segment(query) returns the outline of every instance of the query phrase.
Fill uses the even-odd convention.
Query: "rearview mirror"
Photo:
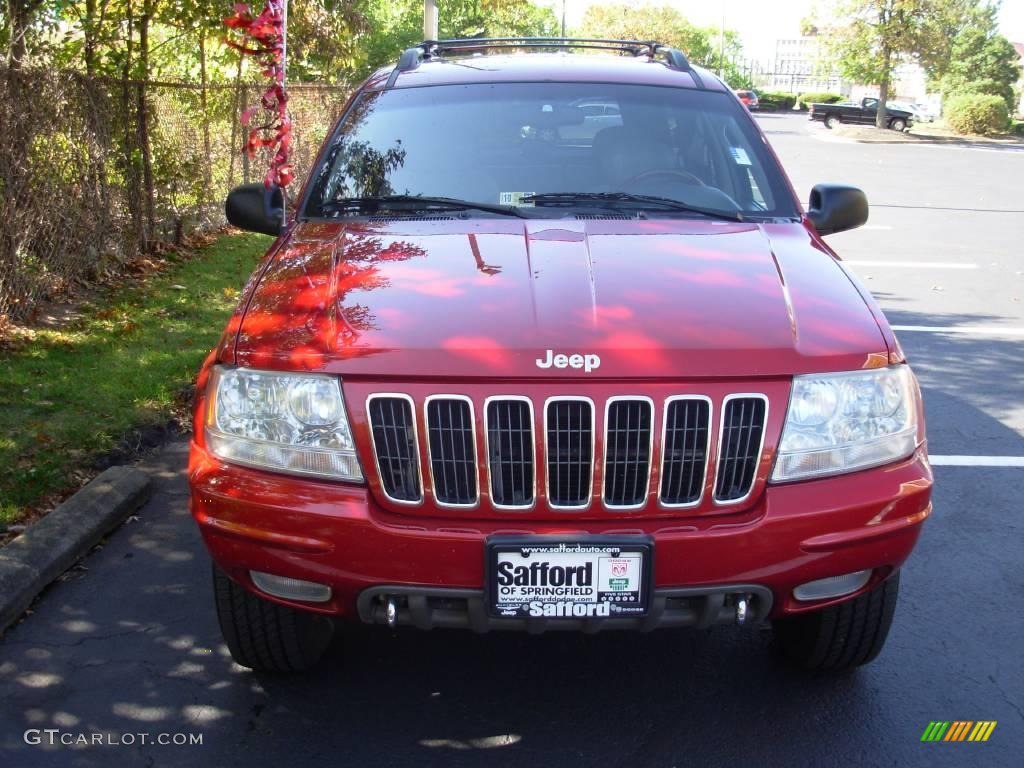
[[[241,229],[277,237],[284,228],[284,197],[282,189],[276,186],[266,187],[262,182],[238,186],[228,194],[225,204],[225,214],[229,223]]]
[[[820,236],[823,236],[856,228],[867,222],[869,214],[869,208],[866,196],[862,190],[856,187],[837,184],[819,184],[814,186],[810,194],[808,217]]]

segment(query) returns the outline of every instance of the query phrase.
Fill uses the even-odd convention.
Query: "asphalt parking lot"
[[[361,630],[339,642],[327,662],[303,679],[255,675],[233,665],[222,646],[211,604],[208,563],[186,508],[185,442],[175,443],[145,464],[156,480],[156,494],[133,520],[47,594],[29,617],[0,640],[0,764],[7,766],[155,766],[570,765],[630,766],[1019,765],[1024,745],[1024,552],[1021,521],[1024,490],[1024,234],[1024,151],[1001,149],[843,143],[797,115],[759,118],[803,198],[816,181],[843,181],[863,186],[873,205],[868,227],[829,240],[880,300],[924,386],[931,451],[937,458],[934,514],[904,572],[899,606],[887,647],[875,664],[837,679],[804,679],[775,664],[763,631],[723,627],[707,632],[545,636]],[[63,733],[200,734],[202,745],[131,744],[54,746],[25,744],[25,729],[58,729]],[[987,743],[920,743],[921,734],[931,720],[998,720]]]

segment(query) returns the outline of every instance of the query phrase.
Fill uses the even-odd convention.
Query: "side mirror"
[[[811,191],[807,215],[819,235],[823,236],[856,228],[867,222],[869,215],[869,208],[866,196],[862,190],[856,187],[837,184],[817,184]]]
[[[284,229],[284,197],[282,189],[276,186],[266,188],[262,182],[238,186],[228,194],[225,204],[225,214],[229,223],[241,229],[277,237]]]

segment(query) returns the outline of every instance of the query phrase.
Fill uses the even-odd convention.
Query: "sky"
[[[719,26],[724,16],[726,27],[737,31],[743,39],[745,56],[759,60],[770,60],[774,58],[776,39],[798,37],[800,20],[809,14],[816,4],[814,0],[653,0],[651,4],[673,6],[692,22],[700,26]],[[1024,0],[1004,0],[1000,15],[1001,32],[1013,42],[1024,42]],[[565,0],[567,24],[570,28],[579,23],[588,7],[597,4],[621,3],[634,0]],[[535,0],[536,2],[553,7],[557,16],[561,14],[562,0]]]

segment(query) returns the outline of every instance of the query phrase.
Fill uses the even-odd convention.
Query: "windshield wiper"
[[[566,192],[562,193],[544,193],[525,196],[521,198],[522,202],[531,202],[537,205],[570,205],[574,203],[592,203],[614,205],[621,203],[632,203],[655,206],[668,210],[694,213],[710,217],[740,222],[745,221],[741,213],[706,208],[692,205],[667,197],[619,192]]]
[[[342,198],[326,201],[320,204],[321,213],[330,212],[376,212],[394,205],[397,209],[409,211],[440,210],[477,210],[507,216],[527,218],[526,214],[512,206],[485,203],[454,198],[411,195],[389,195],[377,197],[364,197]]]

